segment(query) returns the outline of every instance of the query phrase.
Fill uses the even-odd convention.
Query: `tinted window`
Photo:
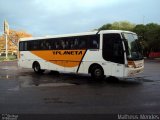
[[[53,40],[53,46],[56,46],[52,48],[55,49],[98,49],[99,47],[99,36],[95,35],[89,35],[85,36],[77,36],[73,37],[59,38]]]
[[[87,35],[85,36],[79,36],[71,37],[57,38],[47,39],[39,40],[35,40],[22,42],[21,41],[19,45],[20,51],[33,50],[65,50],[69,49],[67,50],[82,49],[98,49],[99,47],[99,35]]]
[[[19,45],[19,51],[23,51],[23,42],[20,42]]]
[[[32,45],[32,50],[38,50],[39,48],[39,40],[34,40],[36,41],[31,41]]]
[[[27,42],[20,42],[19,45],[19,51],[26,51],[28,46]]]
[[[92,35],[94,36],[90,36],[89,39],[89,46],[90,44],[89,48],[92,49],[98,49],[99,47],[99,42],[100,36],[98,35]]]
[[[123,47],[121,38],[119,34],[104,34],[103,37],[103,58],[108,61],[119,63],[123,63],[122,64],[124,63],[124,58]]]
[[[40,40],[35,42],[37,42],[37,44],[34,45],[37,45],[37,48],[39,48],[40,50],[51,50],[52,49],[52,40],[49,39]],[[39,43],[38,43],[39,42]],[[39,47],[38,47],[39,46]]]

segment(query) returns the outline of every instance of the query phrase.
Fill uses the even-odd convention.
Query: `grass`
[[[8,57],[7,61],[17,60],[17,56],[13,55],[8,55]],[[0,56],[0,61],[6,61],[6,56]]]

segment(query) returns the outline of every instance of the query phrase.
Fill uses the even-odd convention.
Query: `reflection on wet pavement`
[[[124,78],[118,79],[113,77],[109,77],[103,80],[98,81],[92,80],[89,75],[66,73],[58,73],[47,71],[41,75],[35,74],[32,69],[28,69],[18,68],[16,62],[4,63],[0,63],[0,113],[14,113],[25,114],[29,113],[38,114],[46,114],[83,113],[93,114],[96,113],[104,114],[129,113],[151,113],[160,112],[160,98],[159,94],[160,78],[159,71],[158,73],[160,67],[159,63],[155,64],[150,63],[146,63],[145,72],[131,78]]]
[[[156,82],[160,81],[156,79],[160,76],[151,76],[141,73],[143,74],[130,78],[119,79],[112,77],[107,78],[104,80],[98,81],[92,80],[90,76],[88,75],[80,75],[69,73],[65,73],[51,72],[48,71],[41,75],[38,75],[34,73],[32,69],[26,69],[18,68],[18,66],[12,65],[13,66],[8,66],[6,62],[4,66],[3,64],[0,68],[0,79],[3,80],[14,80],[18,83],[19,87],[19,88],[17,86],[10,89],[8,90],[17,90],[20,88],[31,87],[57,87],[79,85],[85,85],[110,86],[119,86],[123,85],[123,87],[125,86],[129,86],[140,85],[144,83],[145,82]],[[155,80],[151,78],[156,78]]]

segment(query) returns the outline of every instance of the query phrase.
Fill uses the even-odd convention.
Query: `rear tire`
[[[91,77],[96,80],[100,80],[104,79],[104,72],[101,66],[95,65],[97,66],[93,66],[93,68],[91,70]]]
[[[42,70],[39,63],[37,62],[36,61],[33,65],[34,72],[40,74],[44,72],[46,70]]]

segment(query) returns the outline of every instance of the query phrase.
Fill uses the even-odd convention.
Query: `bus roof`
[[[27,41],[34,40],[45,39],[58,38],[63,37],[78,36],[89,35],[93,35],[99,33],[97,34],[111,33],[120,33],[124,32],[136,34],[130,31],[118,30],[102,30],[100,31],[96,31],[86,32],[80,33],[66,34],[54,35],[43,37],[35,37],[25,38],[21,38],[20,41]]]

